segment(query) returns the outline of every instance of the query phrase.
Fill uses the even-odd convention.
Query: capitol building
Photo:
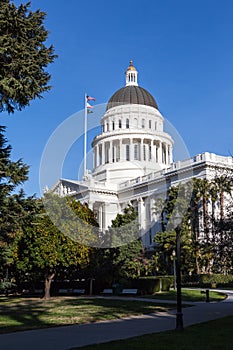
[[[189,180],[195,177],[210,179],[223,171],[233,170],[233,164],[232,157],[225,157],[206,152],[185,160],[173,161],[173,153],[174,141],[171,135],[164,131],[164,119],[154,98],[148,91],[138,85],[138,72],[131,60],[125,74],[125,86],[116,91],[109,100],[105,112],[100,121],[101,125],[101,133],[92,140],[93,160],[93,169],[85,174],[83,180],[60,179],[49,191],[60,196],[70,196],[89,206],[95,213],[101,230],[105,231],[109,226],[118,213],[122,213],[125,207],[132,205],[137,209],[142,240],[145,247],[151,247],[155,233],[160,229],[159,215],[154,210],[156,201],[163,198],[170,187]]]

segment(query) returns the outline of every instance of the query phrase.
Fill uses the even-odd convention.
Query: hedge
[[[214,288],[224,286],[228,287],[226,286],[232,287],[233,285],[233,275],[213,274],[202,274],[198,275],[190,275],[192,276],[187,275],[183,275],[182,278],[182,285],[185,286],[190,286],[205,287]]]
[[[169,291],[172,283],[172,278],[169,276],[149,276],[147,277],[142,277],[134,280],[133,283],[134,287],[138,289],[141,294],[146,295],[146,294],[151,295],[157,293],[155,292],[164,291]]]

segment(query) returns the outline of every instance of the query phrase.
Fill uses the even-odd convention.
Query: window
[[[102,164],[102,149],[103,145],[100,145],[99,150],[99,164],[97,164],[97,166]]]
[[[113,145],[112,150],[112,162],[116,161],[115,160],[115,145]]]
[[[119,123],[119,128],[122,128],[122,122],[120,118]]]
[[[151,144],[149,147],[149,161],[153,160],[152,159],[152,153]]]
[[[126,145],[126,161],[129,161],[130,159],[130,146],[128,145]]]
[[[135,144],[134,147],[134,160],[138,160],[139,159],[138,154],[138,144]]]
[[[145,128],[145,119],[142,119],[142,128]]]
[[[137,127],[138,126],[138,122],[137,118],[134,118],[134,127]]]
[[[112,125],[112,130],[115,130],[115,122],[113,120]]]
[[[157,122],[155,122],[155,131],[157,128]]]
[[[146,161],[146,146],[144,143],[143,148],[143,160]]]
[[[116,146],[116,161],[117,163],[120,159],[120,146],[118,143]]]
[[[149,121],[149,127],[151,130],[151,128],[152,123],[150,119]]]
[[[107,131],[109,131],[109,123],[107,123]]]
[[[105,163],[109,163],[109,148],[107,147],[105,147]]]
[[[104,132],[104,124],[102,124],[102,132]]]
[[[126,128],[129,128],[129,119],[127,117],[126,122]]]

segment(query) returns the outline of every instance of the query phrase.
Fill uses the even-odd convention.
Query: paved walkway
[[[99,322],[92,324],[76,325],[43,329],[5,334],[0,335],[0,349],[3,350],[58,350],[67,350],[73,347],[105,342],[120,339],[124,339],[136,336],[175,329],[176,311],[172,310],[170,311],[147,315],[126,318],[118,320]],[[229,295],[227,299],[221,302],[201,303],[195,303],[196,306],[184,308],[183,311],[184,326],[186,326],[211,320],[224,317],[229,315],[233,315],[233,291],[226,291]],[[155,301],[155,299],[148,299],[148,301]]]

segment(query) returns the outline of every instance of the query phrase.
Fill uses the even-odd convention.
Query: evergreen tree
[[[26,181],[28,176],[28,167],[20,160],[14,162],[10,160],[11,151],[11,147],[8,143],[4,135],[5,128],[0,126],[0,209],[0,279],[4,279],[9,273],[9,268],[13,262],[11,247],[17,232],[21,229],[23,224],[30,221],[35,209],[34,201],[32,197],[26,198],[22,190],[17,191],[18,187]]]
[[[45,43],[48,36],[48,31],[44,28],[43,24],[46,14],[38,10],[34,12],[30,11],[30,2],[17,8],[10,0],[0,0],[0,112],[5,111],[12,113],[16,110],[22,110],[25,106],[29,105],[30,101],[36,98],[41,98],[43,92],[50,90],[48,83],[50,79],[50,75],[45,69],[49,63],[53,62],[56,56],[54,52],[53,46],[46,47]]]

